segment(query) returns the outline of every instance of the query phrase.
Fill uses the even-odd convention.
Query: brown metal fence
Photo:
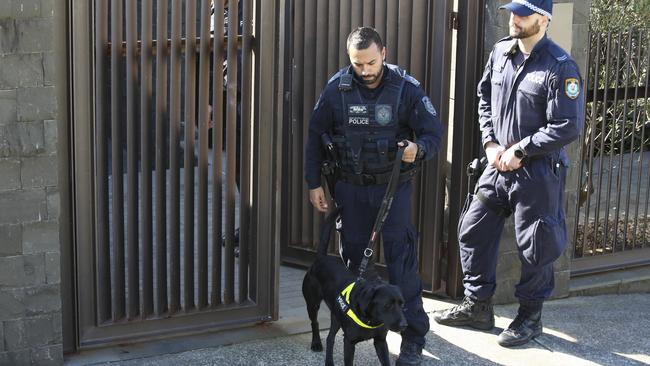
[[[579,181],[576,213],[572,273],[578,274],[642,264],[650,262],[650,219],[649,212],[650,190],[650,89],[650,32],[648,28],[632,28],[624,30],[590,34],[589,66],[586,89],[587,93],[586,118],[580,168],[583,173]]]
[[[272,18],[276,13],[274,6],[248,0],[232,1],[226,18],[223,0],[216,0],[211,16],[211,0],[97,0],[74,9],[72,31],[94,34],[89,43],[74,43],[73,59],[93,65],[88,75],[72,73],[74,122],[76,267],[77,325],[77,346],[82,347],[231,325],[271,319],[273,284],[266,274],[258,279],[259,270],[270,274],[272,250],[257,244],[259,229],[251,224],[264,205],[253,205],[254,200],[267,201],[273,198],[254,173],[261,169],[258,154],[271,158],[268,150],[271,131],[262,132],[252,92],[260,92],[274,75],[253,79],[255,55],[264,56],[255,42],[254,21],[264,8]],[[234,227],[240,226],[239,251],[235,251]],[[92,118],[80,119],[90,104],[95,109]],[[236,150],[244,157],[237,169]],[[257,138],[257,147],[252,149],[253,138]]]

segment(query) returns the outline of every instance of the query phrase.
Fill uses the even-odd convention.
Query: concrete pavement
[[[431,319],[432,330],[428,333],[424,365],[650,365],[650,293],[637,294],[585,296],[548,301],[545,305],[543,314],[544,334],[534,341],[518,348],[508,349],[498,346],[496,340],[498,333],[507,326],[516,314],[516,304],[495,306],[496,326],[490,333],[471,329],[440,326]],[[225,346],[211,347],[171,354],[159,354],[154,356],[105,363],[87,362],[83,364],[138,365],[248,365],[324,365],[324,353],[315,353],[309,350],[310,334],[302,333],[244,342]],[[372,342],[358,344],[355,356],[355,365],[378,365]],[[432,311],[453,306],[453,302],[437,299],[425,299],[425,308],[430,315]],[[400,336],[390,332],[388,341],[393,363],[399,351]],[[335,364],[342,365],[342,333],[339,333],[335,347]],[[321,310],[322,326],[327,326],[326,308]],[[325,329],[321,334],[323,341],[328,333]],[[299,319],[300,313],[292,314]],[[77,361],[68,364],[82,364]]]

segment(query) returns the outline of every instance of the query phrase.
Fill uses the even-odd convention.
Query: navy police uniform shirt
[[[421,144],[425,147],[426,154],[425,159],[429,159],[439,150],[443,129],[436,111],[417,80],[407,74],[398,109],[398,123],[399,127],[398,140],[407,139],[413,142],[413,133],[416,137],[415,142]],[[339,79],[338,74],[329,80],[314,108],[309,124],[308,142],[306,146],[305,177],[309,189],[314,189],[321,186],[320,168],[322,162],[325,158],[325,151],[320,137],[325,131],[331,135],[335,127],[343,124],[345,118],[339,88]],[[366,102],[371,103],[379,97],[387,80],[392,77],[400,77],[388,71],[388,67],[384,65],[383,76],[379,85],[374,89],[367,88],[355,73],[353,79],[354,88],[358,88],[362,97]]]
[[[483,147],[488,142],[493,141],[506,148],[518,142],[527,155],[532,157],[559,153],[561,161],[567,166],[568,160],[563,147],[578,137],[584,123],[584,97],[582,81],[577,65],[564,50],[545,36],[536,45],[527,59],[519,49],[517,40],[507,37],[497,42],[491,53],[478,87],[479,105],[479,118]]]

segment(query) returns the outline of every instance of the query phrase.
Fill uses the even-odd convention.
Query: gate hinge
[[[458,12],[452,12],[450,13],[449,22],[449,29],[451,30],[455,29],[457,30],[459,29],[459,25]]]

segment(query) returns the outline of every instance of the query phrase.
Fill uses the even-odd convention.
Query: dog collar
[[[383,326],[383,323],[374,326],[362,321],[359,317],[355,314],[350,305],[350,296],[353,288],[356,282],[352,282],[346,287],[342,290],[340,295],[337,298],[337,302],[342,312],[343,312],[355,322],[358,326],[369,329],[375,329]]]

